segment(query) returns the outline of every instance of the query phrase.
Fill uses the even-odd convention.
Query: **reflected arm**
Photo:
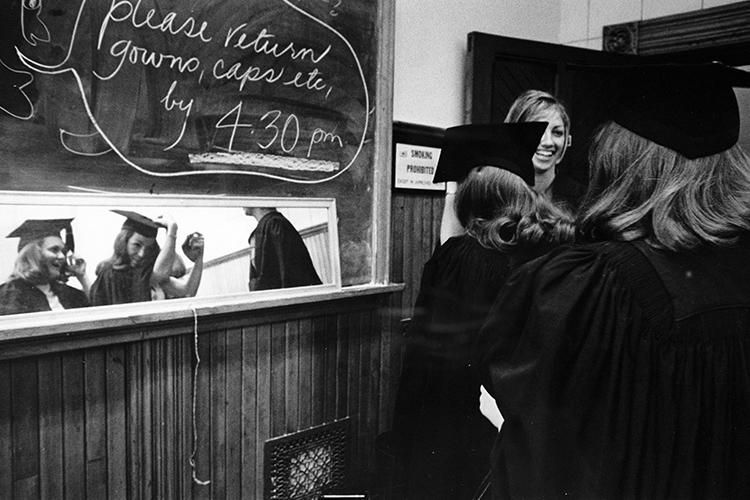
[[[175,255],[176,237],[178,228],[176,223],[170,220],[169,222],[164,221],[164,225],[167,229],[167,237],[164,245],[161,249],[154,264],[151,277],[152,283],[163,283],[169,280]]]
[[[188,237],[190,244],[186,252],[189,259],[194,263],[187,276],[180,278],[171,277],[166,281],[162,285],[168,297],[192,297],[196,295],[202,276],[203,268],[204,242],[203,237],[197,233],[192,238]]]
[[[195,297],[203,275],[203,252],[204,246],[203,237],[199,233],[195,233],[191,236],[189,236],[182,248],[189,259],[193,262],[193,266],[190,270],[187,275],[180,278],[171,277],[162,283],[162,287],[169,298],[179,297]]]
[[[81,276],[76,276],[82,288],[82,291],[88,296],[90,291],[91,285],[91,280],[88,275],[84,274]]]
[[[193,265],[188,274],[187,277],[179,278],[170,277],[167,281],[163,283],[163,287],[167,293],[168,297],[192,297],[196,295],[201,280],[203,268],[203,259],[201,258]]]

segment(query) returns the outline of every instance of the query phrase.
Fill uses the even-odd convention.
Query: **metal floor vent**
[[[264,447],[265,460],[264,471],[265,481],[264,498],[270,500],[310,500],[318,498],[322,493],[337,491],[347,487],[347,476],[349,457],[349,446],[350,418],[343,419],[294,433],[266,440]]]

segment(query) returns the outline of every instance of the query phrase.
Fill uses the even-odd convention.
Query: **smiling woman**
[[[0,224],[0,233],[9,236],[0,242],[0,276],[7,278],[0,288],[0,314],[4,315],[153,301],[169,298],[197,297],[186,307],[232,295],[240,308],[252,277],[252,261],[258,262],[258,252],[253,246],[259,237],[251,238],[259,221],[247,215],[247,207],[264,207],[281,218],[297,233],[300,246],[309,257],[310,273],[317,275],[313,281],[298,280],[294,275],[265,288],[295,287],[311,285],[340,287],[335,206],[331,199],[272,199],[217,197],[159,197],[159,201],[143,196],[54,195],[35,196],[33,204],[27,196],[16,193],[0,194],[0,203],[4,215]]]
[[[540,90],[531,89],[520,94],[513,102],[505,118],[505,122],[543,121],[549,123],[540,140],[533,158],[535,174],[534,185],[534,190],[547,196],[567,208],[572,210],[576,209],[585,190],[583,186],[570,178],[558,176],[558,166],[562,161],[572,141],[571,124],[569,116],[565,106],[558,98],[547,92]]]
[[[88,288],[85,276],[85,265],[75,259],[70,267],[66,267],[68,252],[72,255],[72,245],[71,219],[31,219],[25,221],[7,236],[18,239],[18,254],[15,259],[13,270],[8,280],[0,286],[0,315],[56,310],[83,307],[90,305],[85,292],[67,285],[63,282],[70,275],[76,275],[84,291]],[[61,237],[63,230],[70,244],[64,243]]]

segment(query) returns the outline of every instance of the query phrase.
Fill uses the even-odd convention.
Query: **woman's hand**
[[[479,410],[499,431],[502,426],[504,419],[494,399],[482,385],[480,387]]]
[[[168,236],[176,237],[177,233],[177,224],[171,216],[167,214],[162,214],[153,221],[160,226],[166,228]]]
[[[204,238],[202,234],[198,232],[195,232],[188,235],[182,246],[183,253],[193,262],[203,258],[204,248]]]
[[[71,253],[67,258],[66,268],[69,274],[74,276],[80,280],[86,273],[86,263],[85,259],[79,257]]]
[[[91,285],[90,280],[86,273],[87,266],[85,259],[79,257],[71,252],[66,258],[66,274],[69,275],[75,276],[81,285],[83,292],[88,295]]]

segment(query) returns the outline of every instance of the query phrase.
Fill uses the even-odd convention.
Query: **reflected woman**
[[[89,302],[84,292],[65,284],[68,275],[75,275],[85,291],[87,287],[85,260],[76,258],[72,253],[73,242],[71,225],[72,219],[51,219],[49,220],[28,220],[7,236],[20,238],[14,269],[8,280],[0,286],[0,315],[4,315],[87,307]],[[61,234],[64,229],[69,244],[64,243]]]
[[[532,89],[524,92],[515,99],[505,118],[507,123],[538,121],[543,121],[549,123],[546,128],[532,157],[534,168],[534,191],[543,194],[555,202],[573,210],[577,208],[585,192],[584,186],[567,176],[559,175],[558,168],[564,157],[572,141],[570,119],[566,109],[561,101],[548,92]]]
[[[127,218],[115,239],[113,256],[97,265],[97,277],[91,287],[90,298],[92,305],[106,305],[147,301],[152,301],[152,287],[169,279],[175,255],[175,242],[177,234],[177,223],[162,217],[155,221],[135,212],[120,210],[112,211]],[[156,239],[159,228],[166,228],[167,236],[164,247],[160,249]]]

